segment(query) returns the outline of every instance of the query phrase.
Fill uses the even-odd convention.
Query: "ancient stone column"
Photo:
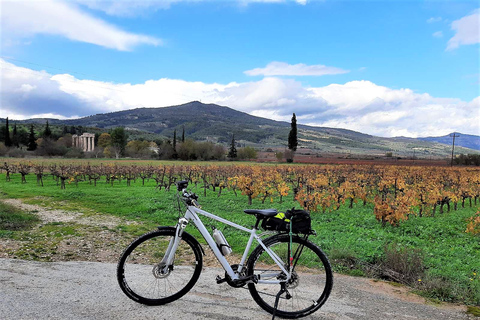
[[[73,136],[72,134],[72,143],[73,147],[77,147],[78,149],[78,135],[74,134]]]
[[[85,145],[86,143],[85,138],[83,135],[79,138],[81,138],[81,147],[84,152],[85,150]]]

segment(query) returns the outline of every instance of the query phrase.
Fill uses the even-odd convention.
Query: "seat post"
[[[256,217],[256,223],[254,228],[258,230],[259,228],[259,224],[260,222],[264,217],[260,215],[255,215]]]

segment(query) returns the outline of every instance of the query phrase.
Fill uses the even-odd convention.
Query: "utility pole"
[[[454,154],[455,138],[460,136],[459,134],[454,133],[450,134],[451,135],[449,136],[453,138],[452,147],[451,164],[452,167],[453,165]]]

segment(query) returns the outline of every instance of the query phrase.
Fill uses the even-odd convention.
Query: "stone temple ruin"
[[[85,152],[90,152],[94,150],[95,146],[94,140],[95,136],[95,134],[89,133],[83,133],[81,136],[77,135],[72,135],[72,142],[73,146],[78,148],[84,151]]]

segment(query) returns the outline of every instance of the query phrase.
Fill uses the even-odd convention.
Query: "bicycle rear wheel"
[[[198,280],[202,267],[202,252],[199,243],[188,233],[184,232],[175,255],[173,266],[166,266],[161,264],[170,241],[174,237],[176,232],[175,228],[165,227],[141,236],[130,244],[125,250],[120,259],[117,268],[117,280],[122,290],[128,297],[137,302],[148,305],[162,305],[178,299],[188,292]]]
[[[297,236],[293,236],[292,243],[293,270],[291,279],[286,284],[287,293],[281,294],[277,308],[276,315],[285,318],[298,318],[306,316],[316,311],[325,303],[329,296],[333,285],[333,275],[330,264],[326,256],[316,244]],[[259,280],[277,280],[286,279],[285,275],[263,247],[259,245],[250,255],[247,265],[247,275],[257,275]],[[248,287],[251,295],[258,305],[266,311],[273,315],[276,296],[281,288],[281,284],[268,284],[260,283],[249,283]],[[290,238],[287,234],[273,235],[264,241],[265,245],[274,252],[285,262],[285,266],[289,266],[288,247]]]

